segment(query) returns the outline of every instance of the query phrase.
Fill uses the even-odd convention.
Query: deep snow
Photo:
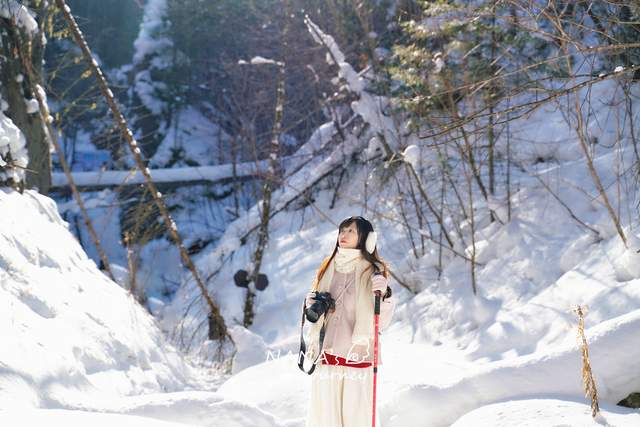
[[[0,348],[0,424],[10,426],[39,425],[45,418],[48,425],[111,425],[152,426],[177,425],[153,421],[148,418],[202,426],[280,426],[273,416],[247,404],[227,399],[214,391],[221,381],[219,375],[195,366],[168,343],[153,317],[120,286],[108,279],[86,255],[59,215],[54,201],[29,189],[22,194],[10,189],[0,189],[0,210],[4,213],[0,225],[0,329],[2,341]],[[130,416],[103,415],[103,413],[123,413]]]
[[[239,237],[259,222],[259,205],[225,226],[213,245],[195,258],[204,275],[214,274],[209,286],[239,347],[230,375],[196,366],[192,357],[208,354],[201,325],[205,314],[193,284],[180,268],[177,255],[164,240],[153,241],[146,250],[160,249],[162,257],[146,252],[142,274],[149,274],[148,289],[153,298],[167,290],[163,280],[176,282],[178,290],[171,301],[152,298],[150,305],[157,321],[126,293],[126,278],[120,277],[119,285],[108,280],[73,237],[58,211],[74,212],[73,203],[59,204],[32,191],[0,190],[0,324],[3,341],[0,354],[0,423],[19,423],[48,419],[67,425],[92,423],[154,426],[158,420],[202,426],[304,426],[310,379],[295,365],[301,304],[321,259],[334,248],[337,222],[348,215],[361,214],[372,219],[379,234],[379,249],[398,277],[415,291],[415,296],[392,280],[398,304],[393,322],[381,338],[386,360],[379,374],[379,405],[384,427],[475,425],[640,425],[640,412],[612,406],[631,391],[640,391],[640,307],[637,203],[629,138],[619,136],[607,102],[620,90],[613,82],[602,82],[592,88],[594,103],[589,130],[601,143],[593,148],[595,165],[622,220],[630,247],[624,248],[594,188],[572,129],[551,105],[512,125],[513,138],[528,141],[514,149],[512,220],[508,221],[503,187],[491,201],[477,203],[478,295],[472,295],[468,264],[446,252],[440,277],[437,272],[438,248],[428,240],[425,253],[415,254],[399,218],[398,205],[408,182],[401,176],[397,187],[382,179],[387,166],[375,160],[381,144],[375,133],[387,134],[395,146],[412,141],[394,141],[389,122],[380,118],[387,101],[364,92],[364,79],[346,62],[331,38],[316,34],[329,44],[343,79],[360,98],[351,107],[370,128],[358,136],[349,132],[340,146],[331,143],[336,129],[329,123],[319,128],[286,167],[287,186],[275,193],[273,207],[282,207],[319,177],[356,158],[339,189],[332,209],[336,180],[323,183],[309,206],[291,205],[273,218],[262,272],[268,275],[271,286],[257,295],[255,324],[248,330],[239,325],[245,291],[233,285],[232,274],[251,265],[252,242],[242,246]],[[588,306],[586,322],[593,370],[603,409],[602,418],[592,421],[580,382],[581,364],[575,335],[577,320],[572,310],[577,304]],[[423,147],[407,145],[406,158],[418,171],[428,191],[439,194],[436,157]],[[115,200],[112,192],[93,194],[92,214],[109,251],[121,250],[117,221],[103,215],[96,205]],[[196,202],[188,204],[178,221],[189,236],[209,236],[208,223],[193,220],[192,213],[203,215]],[[174,347],[177,330],[194,337],[190,354],[182,355]],[[175,141],[166,140],[156,162],[163,164]],[[457,252],[469,254],[469,241],[454,237]],[[459,220],[459,212],[449,211],[446,225]],[[114,256],[116,270],[123,272],[121,252]],[[468,239],[470,224],[461,220],[461,234]],[[488,206],[501,221],[489,222]],[[496,150],[504,156],[506,148],[502,139]],[[201,117],[193,116],[185,122],[201,124]],[[428,230],[413,230],[416,236],[428,236]],[[563,207],[541,182],[558,194]],[[92,257],[91,242],[82,241]],[[187,200],[188,190],[176,195]]]

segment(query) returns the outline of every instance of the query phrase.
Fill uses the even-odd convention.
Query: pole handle
[[[375,315],[379,315],[380,313],[380,307],[381,291],[375,291],[375,296],[374,313]]]

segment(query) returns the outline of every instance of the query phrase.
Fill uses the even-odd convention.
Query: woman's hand
[[[376,291],[379,291],[384,295],[386,291],[388,284],[388,279],[381,274],[376,274],[371,278],[372,284],[372,292],[375,294]]]
[[[315,301],[315,295],[316,295],[315,291],[310,291],[307,295],[305,299],[305,308],[307,308],[311,306]]]

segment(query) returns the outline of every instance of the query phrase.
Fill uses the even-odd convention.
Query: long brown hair
[[[341,221],[338,227],[338,232],[355,222],[358,233],[358,241],[355,249],[360,249],[363,258],[370,262],[370,266],[363,271],[367,271],[372,266],[375,271],[381,271],[385,278],[389,278],[390,272],[388,264],[379,256],[376,245],[373,252],[369,253],[366,249],[366,240],[370,232],[374,231],[372,224],[367,220],[361,216],[350,216]],[[332,254],[323,260],[319,268],[315,279],[312,285],[312,290],[317,291],[319,284],[329,265],[337,253],[339,245],[338,237],[336,237],[336,243]]]

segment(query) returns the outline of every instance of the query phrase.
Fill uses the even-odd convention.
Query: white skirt
[[[312,377],[311,392],[305,427],[372,427],[373,391],[373,368],[358,368],[336,365],[325,365],[318,363]],[[380,427],[379,413],[376,402],[376,427]],[[379,387],[379,377],[377,387]]]

